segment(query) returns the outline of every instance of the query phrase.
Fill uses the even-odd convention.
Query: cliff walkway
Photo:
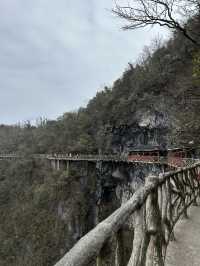
[[[82,266],[86,265],[109,266],[113,265],[118,266],[151,266],[155,265],[162,266],[166,265],[169,266],[193,266],[200,265],[200,257],[199,253],[200,239],[200,207],[198,207],[200,195],[200,163],[195,163],[194,165],[171,172],[161,174],[158,176],[149,176],[146,180],[145,186],[135,192],[133,196],[124,204],[107,218],[100,223],[92,230],[78,241],[76,245],[54,266]],[[123,241],[121,241],[120,234],[127,222],[132,222],[134,226],[132,233],[133,234],[132,251],[128,259],[124,257],[123,247]],[[109,258],[110,254],[104,250],[108,247],[109,240],[114,237],[116,243],[114,251],[114,261]]]
[[[95,163],[99,161],[108,162],[112,162],[121,163],[119,162],[135,163],[152,164],[167,165],[175,168],[189,166],[193,164],[197,161],[199,161],[199,159],[186,158],[172,157],[171,158],[158,156],[140,155],[135,156],[119,155],[109,155],[87,154],[79,154],[75,155],[65,154],[41,154],[23,155],[12,153],[10,154],[0,154],[0,160],[12,160],[26,158],[30,158],[28,157],[39,159],[44,159],[48,160],[53,163],[52,164],[53,168],[57,169],[58,170],[60,169],[59,164],[65,161],[70,162],[77,162],[82,161],[91,162],[95,162]]]
[[[200,254],[199,250],[200,246],[200,207],[198,206],[199,207],[194,207],[190,208],[189,213],[189,219],[183,219],[178,222],[176,227],[175,228],[176,241],[171,242],[168,247],[167,251],[166,262],[165,266],[199,266],[200,264]]]

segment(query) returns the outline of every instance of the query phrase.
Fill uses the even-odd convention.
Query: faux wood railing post
[[[162,201],[161,212],[161,234],[163,234],[162,245],[162,253],[164,258],[165,256],[167,247],[167,243],[170,235],[170,231],[171,227],[170,220],[168,220],[167,214],[169,202],[169,194],[167,186],[167,181],[159,188],[162,188]]]
[[[146,253],[149,241],[149,238],[146,232],[145,215],[145,208],[142,208],[136,212],[134,235],[133,246],[132,254],[128,264],[128,266],[145,266],[146,257]]]
[[[100,255],[99,255],[96,260],[96,266],[102,266],[102,260]]]
[[[182,171],[178,173],[172,176],[172,177],[174,184],[173,193],[178,197],[179,203],[176,207],[174,204],[175,214],[175,220],[178,216],[179,218],[179,211],[181,211],[181,206],[182,208],[182,217],[184,218],[188,218],[186,204],[187,206],[186,197],[186,193],[185,188],[182,181],[183,179],[183,173]]]
[[[146,262],[145,266],[151,266],[155,265],[164,266],[164,262],[162,250],[163,244],[163,235],[161,221],[161,215],[159,206],[158,201],[158,189],[155,189],[148,197],[146,203],[146,217],[147,233],[149,234],[150,238],[149,246],[148,246],[146,258]],[[153,177],[149,177],[148,182],[155,182],[155,184],[158,180],[158,177],[157,177],[151,176]]]
[[[187,193],[189,193],[190,195],[192,186],[189,178],[187,175],[187,172],[185,171],[181,173],[179,177],[180,177],[180,180],[179,181],[182,187],[183,204],[184,211],[183,213],[183,217],[186,219],[188,219],[187,204],[188,203],[187,200],[187,196],[188,198]],[[183,182],[183,180],[187,178],[188,177],[190,183],[190,187],[188,189],[187,187]]]
[[[197,187],[198,193],[197,191],[199,199],[200,197],[200,168],[198,165],[195,169],[196,176],[195,174],[197,183]]]
[[[175,240],[175,236],[173,226],[173,220],[172,207],[173,209],[172,202],[172,194],[171,187],[170,178],[166,180],[166,185],[167,201],[167,215],[166,215],[167,217],[165,223],[167,227],[169,235],[166,237],[165,235],[165,239],[166,239],[168,243],[170,241],[168,240],[173,241]]]
[[[161,214],[162,212],[163,198],[163,190],[161,185],[159,188],[158,186],[158,204],[160,212]]]
[[[186,173],[185,171],[183,172],[179,174],[178,173],[178,178],[181,178],[177,181],[179,182],[182,195],[183,208],[184,208],[183,214],[183,218],[187,219],[188,218],[187,207],[186,208],[187,204],[187,191],[185,185],[180,181],[183,181],[181,180],[186,178]]]
[[[193,180],[191,178],[191,171],[189,170],[185,170],[187,171],[183,171],[182,176],[182,180],[183,184],[185,187],[185,193],[189,195],[186,195],[186,204],[188,204],[192,199],[192,197],[195,193]],[[192,191],[193,195],[191,193]]]
[[[200,199],[200,168],[198,165],[196,168],[196,177],[198,184],[198,195]]]
[[[190,174],[188,170],[188,174],[191,180],[193,187],[193,195],[194,197],[193,202],[193,206],[198,206],[197,202],[198,190],[198,185],[197,178],[196,180],[197,174],[196,169],[191,169]]]
[[[124,263],[124,250],[123,239],[122,230],[119,230],[116,234],[116,243],[115,258],[115,266],[122,266],[126,265]]]

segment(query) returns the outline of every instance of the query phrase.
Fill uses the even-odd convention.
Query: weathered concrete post
[[[70,161],[68,159],[67,161],[66,164],[67,162],[66,169],[66,173],[67,177],[69,177],[70,167]]]
[[[56,160],[54,159],[49,162],[51,162],[51,166],[53,170],[56,170]]]
[[[56,170],[58,170],[59,172],[60,168],[60,163],[59,159],[57,159],[57,163]]]

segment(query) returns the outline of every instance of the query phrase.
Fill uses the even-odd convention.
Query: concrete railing
[[[126,157],[118,155],[96,155],[84,154],[70,155],[72,156],[65,154],[56,154],[54,155],[46,155],[47,159],[51,160],[55,159],[62,160],[84,160],[91,161],[89,160],[98,161],[102,160],[109,161],[121,161],[126,160]]]
[[[117,155],[88,155],[80,154],[69,156],[70,155],[60,154],[56,154],[54,155],[46,155],[46,158],[49,160],[59,160],[78,161],[106,161],[121,162],[138,163],[142,163],[161,164],[167,164],[167,159],[166,157],[162,157],[142,156],[137,156]]]
[[[199,159],[189,158],[183,157],[185,158],[177,157],[168,157],[167,160],[167,164],[170,166],[177,168],[188,167],[194,164],[195,163],[200,161]]]
[[[195,206],[200,195],[200,164],[197,163],[192,166],[172,172],[161,174],[158,177],[154,176],[147,178],[145,186],[138,190],[129,200],[106,219],[100,223],[92,230],[80,239],[77,243],[55,266],[76,266],[95,265],[99,266],[104,265],[127,266],[146,266],[155,265],[164,266],[166,250],[169,242],[173,237],[173,228],[181,216],[187,217],[187,210],[193,203]],[[118,235],[123,226],[133,216],[135,217],[133,246],[131,256],[125,264],[123,257],[124,252],[122,252],[123,246]],[[116,245],[114,263],[106,262],[102,252],[109,240],[114,234],[116,237]]]
[[[0,160],[6,159],[29,158],[41,159],[56,160],[80,161],[109,161],[122,162],[126,162],[151,163],[168,164],[169,166],[176,167],[183,167],[188,166],[193,164],[197,161],[199,161],[199,159],[186,158],[172,157],[163,157],[139,155],[129,155],[131,156],[123,155],[112,155],[114,154],[109,155],[89,154],[79,154],[75,155],[63,154],[31,154],[27,155],[12,153],[8,154],[4,153],[6,154],[0,154]]]
[[[0,154],[0,160],[6,159],[9,160],[13,159],[20,158],[20,156],[14,153],[9,153],[11,154]]]

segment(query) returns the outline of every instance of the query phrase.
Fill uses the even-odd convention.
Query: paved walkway
[[[200,206],[198,207],[191,207],[188,213],[189,213],[189,219],[184,219],[179,221],[176,226],[175,229],[175,233],[176,241],[170,242],[167,252],[166,261],[165,265],[168,266],[200,266]]]

